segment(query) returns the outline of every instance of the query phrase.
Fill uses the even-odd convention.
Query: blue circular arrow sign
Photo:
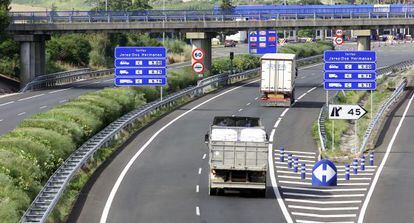
[[[319,161],[313,166],[312,171],[312,186],[337,186],[337,169],[333,162],[329,160],[325,159]]]

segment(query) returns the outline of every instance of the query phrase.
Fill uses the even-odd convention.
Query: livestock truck
[[[261,57],[261,81],[260,88],[261,96],[258,100],[262,106],[273,106],[290,107],[294,103],[295,81],[297,75],[296,58],[296,54],[272,53],[270,54],[266,54]]]
[[[211,126],[209,133],[205,135],[205,141],[208,145],[209,151],[209,195],[216,195],[225,191],[253,192],[260,196],[265,196],[266,190],[266,175],[268,167],[268,137],[262,124],[259,118],[253,117],[215,117]]]

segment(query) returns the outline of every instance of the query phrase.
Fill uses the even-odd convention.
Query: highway
[[[97,171],[82,193],[68,222],[239,222],[286,222],[286,218],[299,222],[307,222],[321,220],[355,222],[370,181],[364,182],[368,177],[361,175],[353,178],[357,183],[356,189],[351,185],[342,185],[338,187],[339,191],[313,191],[305,190],[295,175],[286,171],[284,164],[279,164],[271,153],[269,168],[267,198],[241,197],[237,195],[225,196],[209,196],[207,189],[208,149],[204,142],[204,137],[214,116],[225,115],[260,116],[273,143],[273,150],[283,145],[287,151],[295,154],[310,167],[315,160],[318,150],[311,134],[312,122],[316,119],[325,99],[325,93],[322,87],[322,64],[316,64],[299,70],[296,92],[297,103],[291,109],[262,107],[255,100],[259,95],[259,82],[255,80],[222,90],[194,101],[167,115],[143,130]],[[413,45],[405,45],[377,49],[379,67],[393,64],[414,57]],[[375,168],[368,168],[367,175],[375,172]],[[343,210],[343,202],[350,204]],[[353,200],[359,201],[354,205]]]
[[[113,78],[104,78],[78,82],[63,86],[58,88],[41,90],[11,95],[9,96],[0,96],[0,135],[2,135],[13,129],[23,119],[37,113],[45,111],[61,103],[63,103],[69,100],[77,97],[88,92],[96,91],[104,88],[113,86]],[[213,52],[214,57],[223,57],[228,56],[230,51],[234,51],[237,54],[247,53],[247,44],[241,44],[234,48],[214,47]],[[191,62],[183,62],[185,63],[173,64],[168,68],[173,70],[192,65]]]

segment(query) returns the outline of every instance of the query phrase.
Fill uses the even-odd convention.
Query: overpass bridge
[[[192,11],[174,10],[161,11],[157,10],[127,11],[60,11],[38,12],[10,12],[11,22],[8,30],[21,45],[21,82],[23,86],[36,77],[45,73],[45,42],[49,39],[51,34],[57,33],[92,32],[105,32],[109,33],[134,31],[139,32],[182,32],[187,33],[187,38],[192,40],[193,48],[203,48],[206,53],[206,67],[208,71],[211,64],[211,41],[212,34],[218,31],[236,31],[254,29],[290,29],[297,30],[303,28],[332,29],[336,28],[358,30],[366,30],[361,32],[354,32],[358,39],[361,49],[369,49],[370,43],[370,30],[382,28],[403,28],[409,30],[414,26],[414,10],[380,12],[361,10],[354,6],[349,11],[345,10],[328,12],[314,7],[312,13],[299,10],[296,14],[291,11],[278,12],[262,10],[234,13],[199,10]]]

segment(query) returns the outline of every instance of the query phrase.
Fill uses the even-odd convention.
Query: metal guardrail
[[[324,151],[326,150],[326,134],[325,127],[324,122],[325,124],[325,118],[324,114],[326,111],[326,105],[324,105],[321,109],[318,118],[318,133],[321,146],[321,150]]]
[[[75,82],[76,81],[88,79],[103,76],[108,75],[114,72],[113,68],[109,69],[105,69],[93,71],[89,68],[85,68],[83,69],[75,70],[45,75],[39,76],[27,84],[24,88],[19,91],[24,92],[28,90],[40,89],[40,88],[57,86]]]
[[[175,93],[169,95],[161,101],[155,101],[147,104],[123,116],[106,127],[87,141],[68,157],[64,162],[52,175],[21,218],[19,222],[45,222],[47,218],[61,197],[66,187],[70,182],[72,178],[78,171],[78,170],[88,162],[100,148],[106,146],[112,141],[117,138],[119,133],[124,129],[132,127],[136,121],[166,107],[174,106],[177,101],[188,97],[193,98],[202,96],[211,90],[211,88],[217,88],[224,85],[233,83],[240,80],[253,78],[258,75],[258,68],[235,74],[225,74],[217,75],[207,78],[203,81],[199,82],[197,86],[187,88]],[[314,60],[316,57],[312,57],[308,60]],[[304,62],[308,59],[305,58],[300,61]]]

